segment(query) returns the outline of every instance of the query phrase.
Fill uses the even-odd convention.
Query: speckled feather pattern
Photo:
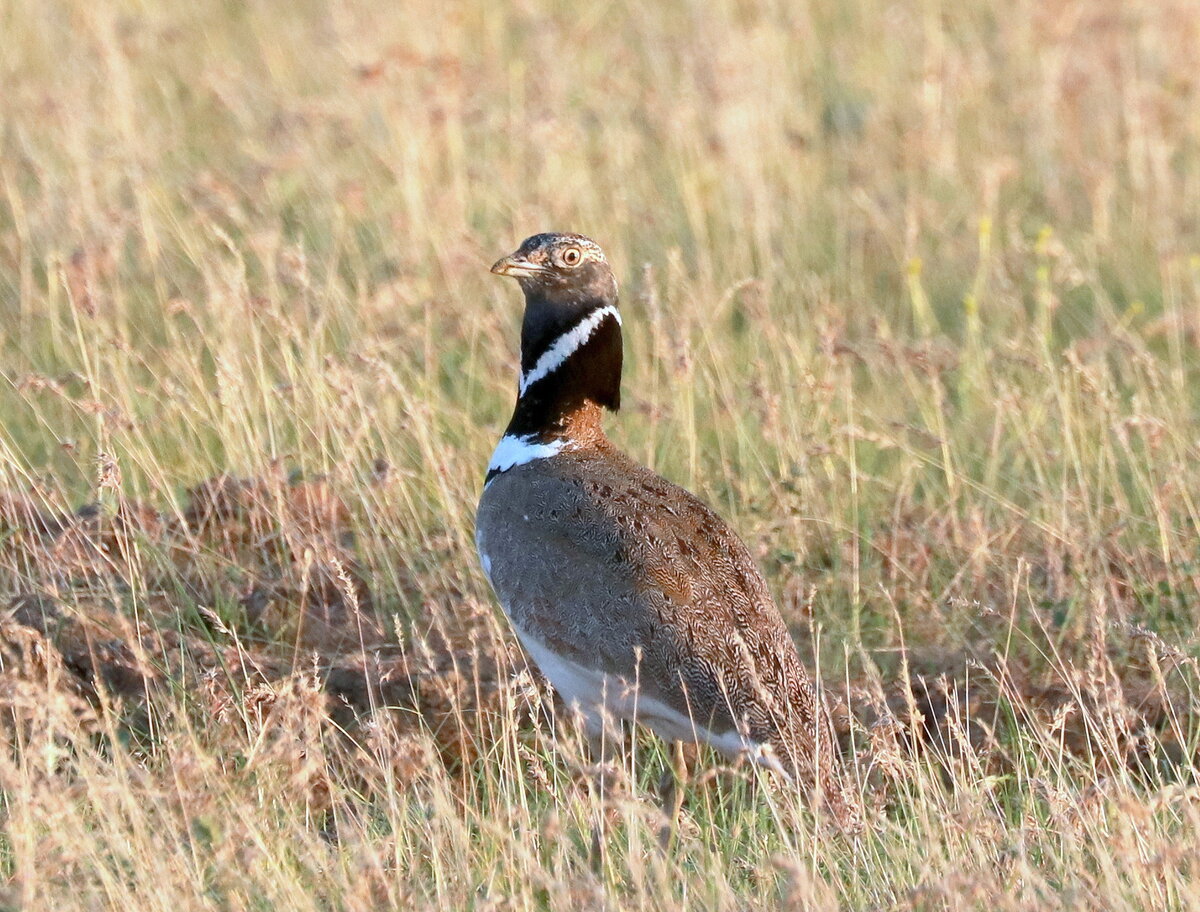
[[[616,280],[598,244],[578,234],[542,234],[529,237],[515,253],[497,262],[492,271],[518,279],[525,296],[519,393],[513,414],[490,467],[475,521],[480,559],[519,637],[566,700],[579,705],[591,735],[603,728],[602,711],[639,721],[665,737],[706,741],[729,755],[743,751],[822,795],[844,829],[859,828],[858,806],[844,782],[831,727],[821,701],[763,579],[744,544],[718,516],[694,496],[620,453],[603,433],[602,409],[619,409],[622,345]]]
[[[832,730],[814,687],[764,581],[743,543],[716,514],[690,493],[637,464],[604,441],[516,468],[495,478],[481,499],[477,520],[481,551],[489,554],[491,582],[516,625],[537,635],[553,652],[584,665],[601,668],[717,733],[736,730],[753,742],[769,745],[785,770],[804,783],[824,782],[832,808],[845,819],[853,805],[842,795]]]

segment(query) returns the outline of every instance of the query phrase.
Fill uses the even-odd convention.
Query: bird
[[[603,427],[603,414],[620,408],[623,350],[617,279],[600,245],[574,232],[535,234],[490,268],[497,275],[515,278],[524,294],[517,399],[511,418],[490,459],[476,515],[476,542],[481,566],[522,646],[565,703],[579,712],[589,744],[600,751],[613,720],[635,721],[669,742],[706,743],[728,758],[746,757],[808,790],[844,829],[858,831],[862,815],[841,763],[828,714],[764,580],[744,543],[712,509],[691,493],[634,461],[610,441]]]

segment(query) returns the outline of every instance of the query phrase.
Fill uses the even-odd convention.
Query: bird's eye
[[[571,267],[578,266],[582,259],[582,253],[580,249],[576,247],[569,247],[562,253],[561,258],[564,265]]]

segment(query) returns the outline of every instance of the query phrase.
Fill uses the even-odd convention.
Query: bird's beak
[[[500,259],[492,266],[490,271],[494,274],[517,278],[537,275],[545,271],[543,267],[538,266],[513,254]]]

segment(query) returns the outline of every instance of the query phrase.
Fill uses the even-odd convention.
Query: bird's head
[[[614,410],[619,407],[622,347],[617,285],[612,269],[599,245],[583,235],[564,233],[542,233],[527,238],[515,252],[493,264],[491,272],[517,279],[525,295],[525,308],[521,337],[521,401],[533,408],[535,404],[564,409],[587,399]]]
[[[491,271],[496,274],[516,278],[528,299],[545,299],[547,303],[563,305],[570,309],[586,303],[616,304],[617,287],[614,275],[600,246],[590,239],[581,235],[568,233],[542,233],[527,238],[515,252],[501,259],[492,266]]]

